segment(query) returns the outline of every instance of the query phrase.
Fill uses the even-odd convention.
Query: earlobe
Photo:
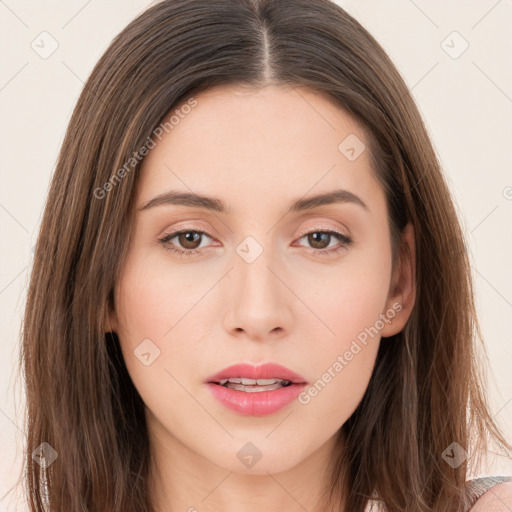
[[[385,314],[391,321],[386,323],[381,332],[381,337],[388,337],[396,334],[403,329],[411,313],[415,303],[416,295],[416,266],[415,233],[413,225],[410,221],[402,231],[401,240],[401,244],[398,261],[394,270],[389,291]]]

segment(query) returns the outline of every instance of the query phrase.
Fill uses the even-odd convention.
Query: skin
[[[146,406],[153,465],[151,479],[153,497],[159,510],[205,511],[321,510],[320,499],[328,478],[337,432],[359,404],[369,383],[381,339],[397,333],[404,327],[414,303],[414,232],[409,224],[403,234],[403,244],[411,251],[393,268],[385,193],[372,175],[368,149],[352,162],[337,147],[349,134],[354,134],[368,147],[365,133],[351,117],[322,96],[303,88],[269,86],[258,90],[235,87],[216,87],[196,96],[198,104],[152,149],[144,160],[137,189],[134,234],[127,259],[115,288],[115,307],[105,328],[118,334],[128,371]],[[245,417],[227,409],[211,395],[202,380],[231,364],[277,362],[302,375],[312,386],[349,348],[358,335],[398,303],[402,309],[372,338],[324,388],[305,405],[295,401],[276,413],[262,417]],[[168,204],[139,211],[149,200],[171,189],[218,197],[230,207],[226,214],[194,207]],[[337,203],[302,212],[285,214],[292,201],[340,188],[358,195],[368,208],[352,203]],[[182,250],[198,248],[199,253],[185,258],[167,250],[158,239],[181,228],[208,233],[193,243],[177,236],[166,244]],[[302,235],[331,229],[339,230],[354,242],[337,253],[321,254],[314,250],[342,247],[335,236],[318,239]],[[148,337],[160,350],[160,355],[147,367],[133,354],[138,345]],[[255,239],[264,252],[250,264],[235,251],[248,235]],[[247,468],[236,455],[250,441],[263,454],[256,464]]]
[[[510,512],[512,509],[512,481],[508,482],[502,483],[491,488],[480,497],[471,509],[471,512]]]

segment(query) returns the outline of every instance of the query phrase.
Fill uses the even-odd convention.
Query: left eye
[[[181,230],[165,235],[160,241],[165,249],[175,253],[181,256],[191,256],[199,252],[200,242],[203,237],[212,238],[206,233],[202,231],[192,230]],[[323,254],[335,253],[344,248],[346,248],[352,243],[352,239],[345,235],[333,230],[315,230],[301,236],[299,240],[307,238],[308,242],[317,246],[312,248],[315,253],[319,252]],[[340,246],[328,249],[332,238],[339,240]],[[176,237],[182,249],[176,247],[169,242]]]
[[[351,239],[345,235],[333,230],[315,230],[317,231],[312,231],[302,236],[300,239],[307,238],[308,242],[314,245],[319,243],[320,247],[313,247],[316,251],[320,251],[322,253],[337,252],[340,248],[347,247],[352,243]],[[341,247],[334,249],[326,250],[332,238],[337,239],[341,243]],[[327,244],[325,247],[324,245],[327,240]]]

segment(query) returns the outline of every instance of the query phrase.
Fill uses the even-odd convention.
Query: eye
[[[181,256],[191,256],[200,252],[198,243],[204,236],[211,238],[205,232],[196,230],[184,229],[166,235],[159,240],[167,251],[168,250]],[[171,240],[177,237],[179,244],[182,244],[183,249],[176,248],[174,245],[170,245]]]
[[[182,229],[166,235],[158,241],[163,245],[165,249],[174,253],[181,257],[192,256],[201,252],[200,248],[202,239],[205,237],[213,239],[206,232],[197,230],[186,229]],[[310,243],[315,254],[318,253],[326,255],[335,254],[342,250],[347,248],[352,244],[353,240],[349,237],[335,230],[322,230],[318,229],[305,233],[299,239],[307,238],[308,243]],[[332,248],[328,248],[333,238],[338,240],[339,246]],[[170,241],[177,237],[177,242],[181,245],[181,249]]]
[[[314,253],[327,254],[337,254],[340,250],[348,248],[352,244],[353,240],[349,237],[335,230],[321,230],[317,228],[313,231],[310,231],[302,235],[299,240],[306,238],[308,243],[313,247]],[[340,245],[336,246],[333,248],[328,248],[333,238],[338,240]]]

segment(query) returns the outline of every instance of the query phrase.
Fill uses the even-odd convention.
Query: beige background
[[[416,98],[446,172],[470,242],[478,309],[490,359],[489,390],[493,414],[512,441],[512,269],[512,35],[512,0],[346,0],[340,4],[366,27],[384,47],[398,67]],[[87,76],[114,36],[151,3],[141,0],[38,1],[0,0],[0,35],[1,39],[0,98],[1,117],[0,218],[1,261],[0,272],[0,498],[14,485],[23,448],[22,439],[23,398],[16,374],[20,322],[24,305],[32,253],[49,182],[72,110]],[[491,458],[488,473],[512,474],[512,459],[502,454]],[[25,510],[9,496],[0,502],[1,511]],[[51,55],[44,55],[54,44],[59,46]]]

